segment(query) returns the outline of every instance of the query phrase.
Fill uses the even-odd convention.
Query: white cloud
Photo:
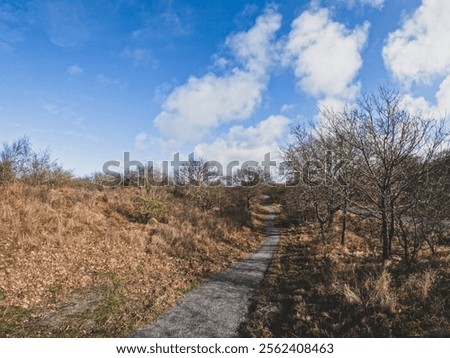
[[[432,113],[434,110],[430,105],[427,100],[423,97],[415,97],[410,94],[405,94],[402,98],[402,100],[401,104],[404,110],[406,110],[410,113],[415,115]]]
[[[430,103],[429,101],[422,96],[415,96],[409,93],[403,95],[401,104],[403,109],[414,115],[420,115],[430,119],[434,119],[449,118],[450,110],[450,75],[441,84],[435,96],[435,104]]]
[[[450,114],[450,74],[449,74],[444,81],[440,84],[438,92],[436,94],[437,105],[440,111],[445,112],[441,114]]]
[[[168,96],[162,105],[162,110],[154,120],[155,126],[165,135],[176,139],[181,143],[198,141],[208,133],[210,129],[215,128],[226,122],[246,119],[250,117],[261,102],[262,93],[267,85],[268,77],[267,73],[272,63],[271,53],[274,37],[281,24],[281,16],[270,8],[258,18],[253,28],[246,32],[241,32],[227,38],[226,43],[230,48],[240,65],[221,76],[211,72],[200,78],[191,76],[186,83],[174,89]]]
[[[216,69],[221,71],[226,69],[230,64],[230,60],[227,59],[227,58],[214,54],[211,59],[212,59],[212,63],[211,68],[212,70]]]
[[[413,82],[422,83],[430,83],[435,77],[450,73],[450,39],[448,34],[450,33],[450,23],[449,19],[450,11],[450,2],[441,0],[423,0],[422,4],[412,15],[404,20],[402,27],[389,34],[387,41],[382,53],[386,67],[391,71],[395,78],[405,85],[409,85]]]
[[[233,51],[236,57],[244,66],[247,71],[257,74],[264,75],[267,69],[271,64],[273,60],[272,45],[272,41],[281,24],[281,17],[273,8],[268,8],[265,13],[257,18],[256,23],[248,32],[241,32],[228,37],[226,43]]]
[[[164,110],[155,118],[155,124],[162,132],[183,141],[195,141],[204,136],[210,129],[218,126],[222,123],[234,120],[248,118],[261,101],[261,93],[265,86],[264,81],[250,73],[238,70],[231,75],[219,77],[211,73],[201,78],[191,77],[186,84],[175,89],[168,97],[163,105]]]
[[[447,117],[450,113],[450,75],[448,75],[440,85],[438,90],[435,95],[435,104],[432,104],[423,97],[421,96],[414,96],[409,93],[404,94],[402,100],[402,104],[403,108],[411,113],[416,114],[421,114],[427,116],[431,118],[438,118]]]
[[[148,134],[144,132],[140,132],[135,138],[135,149],[138,151],[142,151],[148,148],[149,139],[149,135]]]
[[[145,159],[148,160],[156,160],[154,161],[170,160],[175,152],[180,152],[180,148],[177,142],[172,139],[168,139],[157,136],[155,136],[143,131],[137,134],[134,140],[134,150],[140,153],[151,154],[152,157]]]
[[[67,73],[71,75],[79,75],[83,73],[84,71],[81,67],[75,64],[67,67]]]
[[[335,111],[341,111],[346,105],[349,101],[353,100],[353,98],[349,98],[345,100],[335,97],[327,97],[317,101],[317,107],[321,109],[332,109]]]
[[[298,85],[300,89],[322,101],[329,103],[338,103],[352,101],[359,94],[360,84],[355,79],[362,64],[361,51],[367,40],[369,26],[367,22],[354,29],[349,29],[342,24],[332,20],[328,10],[323,8],[318,10],[305,11],[293,21],[287,43],[285,47],[285,62],[293,66],[295,75],[298,80]]]
[[[280,113],[284,113],[289,112],[294,108],[295,108],[295,105],[291,104],[286,104],[288,103],[284,104],[283,104],[280,110]]]
[[[384,5],[384,0],[340,0],[343,1],[351,8],[352,8],[356,5],[358,5],[365,6],[365,5],[373,7],[377,9],[382,9]]]
[[[409,16],[405,18],[400,28],[389,34],[382,53],[385,65],[395,78],[406,90],[404,97],[404,105],[409,111],[438,117],[447,115],[450,110],[450,41],[448,35],[450,31],[450,23],[448,19],[450,12],[450,2],[437,0],[423,0],[421,5]],[[435,96],[435,102],[431,103],[421,96],[415,96],[409,92],[413,83],[434,86],[441,81]]]
[[[205,143],[197,145],[194,150],[195,156],[210,160],[215,160],[220,162],[225,165],[233,160],[247,161],[245,160],[253,160],[260,161],[264,159],[264,154],[268,153],[272,153],[271,157],[276,158],[278,151],[277,141],[281,139],[286,133],[287,128],[290,121],[287,117],[280,115],[273,115],[253,126],[246,127],[239,125],[231,127],[226,134],[210,143]]]

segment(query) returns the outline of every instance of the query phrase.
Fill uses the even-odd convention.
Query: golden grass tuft
[[[351,305],[362,305],[362,300],[357,292],[355,292],[346,282],[343,287],[343,291],[342,294],[344,297],[347,303],[349,303]],[[321,291],[324,292],[326,291]]]
[[[392,281],[391,274],[384,269],[376,278],[372,280],[368,280],[367,284],[371,295],[370,299],[375,303],[373,304],[378,304],[382,309],[391,313],[395,313],[397,308],[397,301],[396,294],[393,292],[391,282]]]

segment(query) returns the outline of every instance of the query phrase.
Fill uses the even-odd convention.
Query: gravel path
[[[163,313],[155,323],[144,327],[133,334],[134,337],[236,337],[238,328],[246,316],[253,289],[257,287],[265,273],[279,242],[278,232],[273,225],[274,214],[272,209],[266,228],[266,238],[264,242],[256,252],[221,273],[185,296],[172,308]]]

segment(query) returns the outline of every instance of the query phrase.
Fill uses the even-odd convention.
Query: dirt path
[[[252,292],[259,284],[265,273],[279,242],[278,232],[273,225],[274,211],[270,209],[271,214],[266,227],[266,239],[257,251],[242,261],[229,268],[198,288],[188,294],[178,302],[176,306],[163,313],[155,323],[144,327],[133,334],[133,337],[236,337],[238,327],[244,319],[247,313],[249,302]]]

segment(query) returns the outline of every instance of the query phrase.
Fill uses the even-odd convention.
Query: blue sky
[[[9,142],[24,135],[28,135],[36,148],[49,148],[64,166],[79,175],[100,171],[105,160],[121,160],[124,151],[129,151],[133,160],[170,160],[174,152],[189,153],[194,151],[198,157],[225,162],[232,160],[262,160],[264,154],[270,151],[276,156],[277,148],[287,142],[290,125],[315,120],[318,106],[332,106],[339,110],[345,103],[353,103],[361,92],[375,90],[381,83],[400,90],[408,110],[445,117],[450,105],[450,2],[443,0],[334,0],[312,1],[290,0],[279,2],[226,0],[192,1],[142,1],[0,1],[0,142]]]

